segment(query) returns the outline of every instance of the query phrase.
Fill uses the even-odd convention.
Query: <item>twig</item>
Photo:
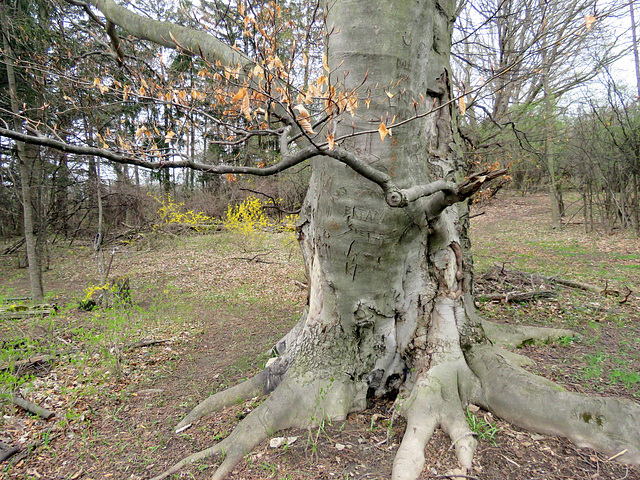
[[[627,453],[628,449],[625,449],[607,459],[607,461],[611,461]]]
[[[513,464],[519,468],[523,468],[518,463],[510,459],[504,455],[501,454],[502,457],[509,462]]]
[[[624,477],[621,477],[614,480],[626,480],[628,478],[629,474],[629,468],[627,465]]]
[[[622,300],[619,301],[620,306],[621,305],[625,304],[628,300],[630,295],[631,295],[632,291],[629,287],[625,286],[625,287],[627,290],[627,292],[625,296]]]
[[[15,371],[19,370],[26,367],[41,363],[47,363],[55,360],[57,355],[36,355],[38,356],[31,357],[24,360],[20,360],[13,363],[5,363],[0,365],[0,371],[8,370]]]
[[[498,300],[507,303],[513,303],[526,302],[539,299],[547,299],[555,296],[555,292],[552,290],[536,290],[538,291],[526,292],[517,292],[517,291],[506,293],[498,293],[478,294],[478,300],[493,301]]]
[[[480,480],[477,478],[479,477],[462,474],[446,474],[442,475],[438,475],[431,477],[436,479],[443,478],[448,478],[452,479],[459,478],[463,478],[475,480]]]
[[[232,257],[233,260],[245,260],[249,262],[263,263],[268,264],[272,264],[276,262],[271,262],[259,259],[258,257],[267,255],[270,253],[268,252],[265,253],[259,253],[255,255],[252,257]]]
[[[151,339],[152,340],[144,340],[127,345],[124,349],[126,351],[130,351],[134,349],[149,346],[170,342],[170,339],[159,340],[155,340]]]

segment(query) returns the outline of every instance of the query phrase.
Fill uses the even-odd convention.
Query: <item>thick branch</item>
[[[20,451],[20,447],[16,446],[12,446],[4,443],[0,441],[0,463],[1,463],[12,456]]]
[[[428,220],[436,218],[448,207],[454,204],[465,200],[481,189],[483,185],[489,181],[506,174],[506,169],[492,171],[485,171],[472,175],[464,182],[456,186],[453,190],[449,188],[442,189],[433,195],[426,208]]]
[[[400,190],[389,192],[386,197],[387,203],[393,207],[403,207],[420,198],[434,194],[438,192],[449,191],[454,193],[456,188],[454,184],[442,180],[438,180],[425,185],[420,185]]]
[[[12,395],[10,398],[11,402],[19,407],[40,417],[46,420],[48,420],[55,416],[55,413],[38,405],[34,403],[24,399],[16,395]]]
[[[124,53],[121,46],[120,40],[117,35],[115,31],[115,25],[108,21],[106,31],[110,39],[112,47],[116,54],[119,62],[122,63],[124,60]]]
[[[391,184],[391,177],[387,174],[375,168],[364,162],[353,154],[344,149],[336,148],[336,149],[323,152],[324,154],[333,158],[347,165],[364,177],[380,186],[386,195],[387,193],[394,188]]]
[[[108,21],[119,26],[128,33],[138,38],[147,40],[166,47],[200,56],[212,64],[219,62],[226,66],[234,67],[238,65],[244,66],[252,63],[249,59],[240,53],[214,37],[204,32],[166,22],[159,21],[143,17],[134,13],[110,0],[89,0],[91,4],[101,11]]]

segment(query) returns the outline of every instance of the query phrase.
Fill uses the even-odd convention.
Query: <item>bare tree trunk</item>
[[[99,159],[96,159],[95,185],[95,189],[98,213],[97,231],[94,240],[94,248],[98,270],[100,278],[100,285],[105,285],[107,281],[107,273],[105,263],[105,258],[103,249],[104,223],[104,219],[101,182],[100,167],[100,163]]]
[[[38,241],[35,229],[36,224],[35,213],[33,206],[33,197],[31,183],[33,176],[33,166],[37,160],[38,148],[31,145],[24,144],[22,148],[18,147],[19,170],[21,179],[22,199],[23,208],[25,241],[27,254],[30,289],[32,297],[35,302],[41,302],[44,298],[41,259],[39,253],[41,250],[38,246]]]
[[[640,59],[638,47],[637,34],[635,18],[634,6],[635,0],[631,0],[629,3],[631,24],[632,38],[632,45],[634,56],[635,70],[637,89],[638,98],[640,98]]]
[[[16,142],[17,157],[19,166],[22,195],[25,240],[28,266],[30,289],[34,301],[41,302],[44,297],[42,277],[41,260],[38,254],[38,243],[35,231],[35,214],[33,206],[32,182],[34,178],[34,166],[37,161],[39,148],[33,145],[28,145],[21,142]],[[2,27],[4,58],[6,66],[12,113],[14,114],[13,122],[15,131],[22,131],[22,126],[18,116],[20,110],[17,92],[12,49],[8,40],[8,20],[5,6],[3,2],[0,6],[0,22]]]
[[[543,144],[542,155],[548,171],[549,179],[549,194],[551,206],[551,212],[552,228],[557,229],[562,229],[562,206],[561,192],[559,191],[556,176],[556,164],[554,155],[550,151],[550,145],[553,130],[552,126],[553,122],[552,116],[553,112],[552,94],[549,77],[550,73],[549,70],[550,66],[547,59],[548,55],[547,36],[543,34],[542,41],[542,81],[544,92],[544,111]]]

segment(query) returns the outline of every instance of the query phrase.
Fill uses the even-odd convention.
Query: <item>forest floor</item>
[[[270,347],[296,322],[305,299],[304,270],[292,235],[285,233],[244,237],[224,232],[176,236],[148,233],[120,244],[113,255],[111,277],[128,276],[134,305],[80,311],[78,305],[98,279],[90,244],[58,245],[51,249],[51,268],[44,274],[49,302],[57,304],[58,312],[50,317],[0,318],[0,394],[16,388],[24,397],[56,413],[48,422],[30,415],[0,398],[0,441],[22,450],[0,465],[0,479],[141,480],[159,473],[184,456],[205,448],[224,436],[262,399],[256,399],[215,414],[177,435],[172,428],[200,400],[255,373],[266,361]],[[518,350],[536,361],[530,369],[560,383],[569,390],[597,395],[615,395],[640,401],[640,239],[625,234],[585,233],[582,225],[572,223],[560,232],[549,229],[549,206],[545,196],[522,197],[505,194],[485,206],[474,207],[471,231],[479,293],[511,293],[516,290],[553,289],[557,296],[521,304],[479,301],[480,312],[494,321],[569,328],[576,332],[556,344],[528,345]],[[294,442],[273,448],[265,441],[234,470],[231,479],[389,479],[394,455],[406,425],[400,420],[392,420],[391,402],[379,400],[370,411],[351,415],[345,422],[326,423],[312,430],[279,432]],[[469,478],[481,480],[640,479],[640,468],[623,466],[591,450],[579,448],[565,440],[520,430],[484,411],[471,409],[467,416],[480,442]],[[457,465],[449,439],[438,430],[428,445],[422,479],[444,478]],[[17,269],[13,259],[0,259],[0,302],[26,293],[25,269]],[[619,297],[537,282],[533,274],[570,279],[621,292]],[[183,470],[176,478],[210,479],[217,459],[209,459]],[[151,340],[159,343],[142,346],[140,342]],[[517,277],[507,271],[528,272]]]

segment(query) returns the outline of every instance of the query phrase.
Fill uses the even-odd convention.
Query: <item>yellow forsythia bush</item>
[[[241,203],[235,206],[229,205],[223,222],[224,227],[229,230],[240,233],[243,235],[252,237],[258,235],[267,228],[278,229],[286,231],[294,231],[297,215],[289,215],[279,221],[271,221],[264,211],[265,204],[255,197],[250,196]]]
[[[169,193],[166,197],[160,197],[151,195],[161,206],[157,211],[162,225],[167,225],[174,224],[192,227],[196,230],[200,230],[216,222],[214,218],[208,216],[202,212],[195,212],[191,210],[183,212],[184,202],[177,203]]]
[[[229,230],[240,233],[246,236],[253,236],[271,224],[265,213],[262,202],[256,198],[251,196],[236,206],[229,205],[223,223],[224,227]]]

